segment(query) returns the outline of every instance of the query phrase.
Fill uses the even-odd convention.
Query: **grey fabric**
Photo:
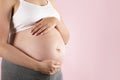
[[[17,65],[10,62],[4,59],[2,59],[1,66],[1,80],[63,80],[62,75],[62,74],[61,70],[56,73],[53,75],[46,75],[41,73],[37,71],[35,71],[31,69]]]

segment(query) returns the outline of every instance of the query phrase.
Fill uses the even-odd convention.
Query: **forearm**
[[[69,32],[64,23],[62,22],[64,21],[57,21],[57,24],[55,28],[59,31],[62,37],[65,44],[66,45],[68,43],[70,36]]]
[[[6,43],[2,44],[0,44],[0,56],[5,59],[15,64],[25,67],[35,70],[37,70],[37,62],[39,61],[32,59],[34,58],[32,58],[28,56],[24,53],[18,49],[11,45]]]

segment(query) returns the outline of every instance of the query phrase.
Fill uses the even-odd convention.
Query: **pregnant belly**
[[[30,33],[31,29],[30,27],[29,29],[27,29],[23,31],[18,32],[16,33],[13,45],[17,48],[24,52],[24,53],[37,60],[42,61],[40,60],[50,59],[54,59],[59,61],[62,62],[64,57],[65,50],[65,46],[62,38],[60,34],[55,28],[51,30],[47,33],[43,35],[37,35],[39,36],[33,35],[32,35],[31,31]]]

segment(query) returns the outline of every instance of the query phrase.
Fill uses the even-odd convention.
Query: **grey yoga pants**
[[[35,71],[31,69],[17,65],[10,62],[2,58],[1,67],[1,80],[63,80],[62,74],[61,70],[56,73],[53,75],[46,75],[41,73],[37,71]]]

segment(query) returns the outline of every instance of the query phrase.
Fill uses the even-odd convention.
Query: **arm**
[[[11,13],[13,2],[12,4],[10,3],[14,1],[12,0],[13,1],[4,0],[0,0],[0,55],[3,59],[4,58],[9,61],[18,65],[32,69],[37,70],[38,61],[37,61],[26,55],[24,55],[26,54],[22,52],[13,46],[11,45],[7,42],[8,38],[9,30],[10,27]]]
[[[38,61],[28,56],[24,53],[10,44],[8,42],[8,37],[10,28],[11,14],[12,6],[13,8],[12,4],[9,3],[13,1],[13,0],[9,2],[8,0],[0,0],[0,56],[5,59],[17,65],[18,65],[28,68],[32,69],[36,71],[40,71],[41,73],[48,74],[53,74],[58,70],[59,70],[61,64],[58,61],[52,60]]]
[[[68,43],[70,36],[69,32],[63,21],[61,16],[60,15],[61,19],[60,22],[58,19],[57,24],[57,26],[55,27],[60,33],[64,41],[65,45]],[[54,0],[50,0],[54,8],[58,11],[56,4],[55,6],[55,1]]]
[[[65,44],[66,45],[68,43],[70,35],[69,34],[68,30],[63,21],[61,16],[60,15],[60,20],[56,19],[58,18],[53,17],[49,17],[41,19],[38,21],[36,23],[31,31],[32,35],[36,35],[36,36],[45,34],[50,30],[53,28],[56,28],[59,32],[62,37]],[[51,2],[51,3],[56,10],[58,12],[57,8],[55,4],[54,0],[50,0]]]

